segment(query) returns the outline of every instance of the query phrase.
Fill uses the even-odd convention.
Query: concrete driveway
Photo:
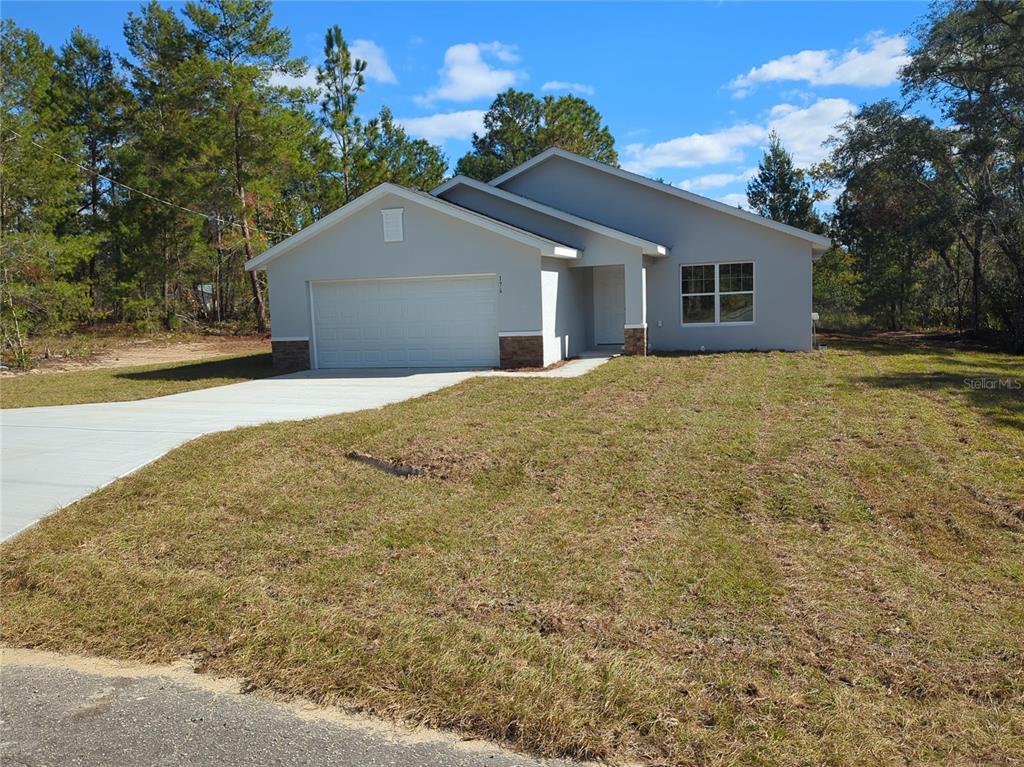
[[[479,371],[414,371],[390,369],[357,371],[311,371],[138,401],[0,410],[0,540],[10,537],[50,513],[143,466],[176,447],[203,434],[274,421],[297,420],[378,407],[429,393],[477,375]]]

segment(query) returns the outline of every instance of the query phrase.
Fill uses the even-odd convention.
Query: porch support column
[[[647,355],[646,292],[646,270],[643,265],[642,255],[638,253],[635,258],[629,259],[624,265],[625,309],[624,342],[624,354],[629,355]]]

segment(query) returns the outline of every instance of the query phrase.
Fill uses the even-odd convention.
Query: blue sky
[[[469,138],[495,93],[511,85],[540,94],[575,92],[595,103],[612,130],[623,167],[735,204],[742,202],[746,180],[756,166],[769,129],[775,129],[800,164],[806,165],[825,156],[820,144],[835,124],[860,104],[899,94],[896,73],[904,59],[911,25],[928,11],[924,3],[534,3],[352,3],[275,2],[275,21],[291,31],[295,54],[318,63],[325,28],[337,22],[356,53],[369,61],[367,89],[360,108],[369,117],[386,103],[411,132],[441,144],[452,164],[469,148]],[[137,2],[22,2],[6,0],[1,14],[37,32],[47,43],[58,47],[78,25],[116,52],[125,53],[121,27],[128,12],[139,7]]]

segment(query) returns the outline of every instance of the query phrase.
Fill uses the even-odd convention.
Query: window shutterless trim
[[[712,262],[681,263],[679,275],[680,302],[679,307],[679,319],[680,327],[688,328],[745,326],[754,325],[756,321],[756,302],[755,294],[757,281],[756,274],[756,262],[750,259]],[[720,291],[720,266],[728,264],[746,264],[750,263],[754,288],[748,291]],[[714,266],[715,292],[683,293],[682,288],[683,269],[698,266]],[[728,321],[720,321],[721,297],[732,295],[750,295],[752,303],[751,309],[752,315],[752,320]],[[683,313],[684,299],[688,297],[699,297],[702,296],[714,296],[715,322],[685,322]]]

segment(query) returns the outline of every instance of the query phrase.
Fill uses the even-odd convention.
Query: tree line
[[[28,336],[65,333],[90,322],[109,321],[168,328],[228,323],[265,332],[269,326],[261,276],[246,274],[243,263],[259,252],[384,181],[426,190],[442,182],[449,165],[439,146],[409,136],[386,106],[370,119],[360,117],[359,98],[366,88],[366,62],[353,56],[338,25],[326,30],[322,60],[316,64],[316,88],[289,86],[308,71],[308,61],[293,55],[289,31],[274,24],[270,0],[194,0],[176,10],[153,1],[128,14],[123,26],[127,55],[117,56],[78,28],[57,51],[48,46],[33,32],[5,19],[0,33],[3,115],[0,143],[0,305],[5,361],[23,359]],[[541,99],[511,90],[497,98],[487,118],[489,130],[459,162],[459,171],[487,178],[546,146],[557,145],[615,162],[612,137],[591,104],[572,96]],[[513,122],[534,132],[529,142],[513,138]]]
[[[127,15],[123,28],[128,55],[116,56],[79,29],[56,51],[7,19],[0,30],[3,118],[0,130],[0,317],[5,362],[25,362],[27,337],[63,333],[99,320],[150,327],[226,325],[267,331],[263,278],[243,271],[247,259],[384,181],[427,190],[443,181],[449,163],[439,147],[408,135],[386,106],[369,119],[361,117],[359,98],[366,88],[366,63],[353,56],[338,25],[327,29],[314,89],[288,85],[308,71],[308,61],[293,55],[289,32],[274,24],[269,0],[193,0],[176,10],[152,1]],[[902,98],[865,105],[836,130],[826,162],[801,170],[774,135],[748,188],[749,205],[764,216],[830,235],[836,246],[815,265],[815,304],[828,323],[897,329],[941,326],[1002,339],[1024,352],[1024,11],[1019,4],[955,1],[934,7],[920,24],[910,63],[902,72]],[[616,165],[614,138],[595,107],[577,96],[545,97],[511,89],[495,97],[469,152],[455,163],[455,172],[488,181],[552,145]]]
[[[830,158],[808,171],[794,168],[788,154],[774,136],[747,193],[750,206],[763,215],[810,230],[829,233],[836,246],[815,265],[815,304],[833,324],[863,323],[892,330],[940,326],[994,338],[1024,353],[1024,6],[1018,3],[957,1],[935,6],[916,29],[917,44],[901,74],[902,98],[864,105],[830,138]],[[833,213],[821,219],[812,205],[825,197],[830,187],[839,191]],[[922,106],[936,112],[936,119],[921,115]]]

